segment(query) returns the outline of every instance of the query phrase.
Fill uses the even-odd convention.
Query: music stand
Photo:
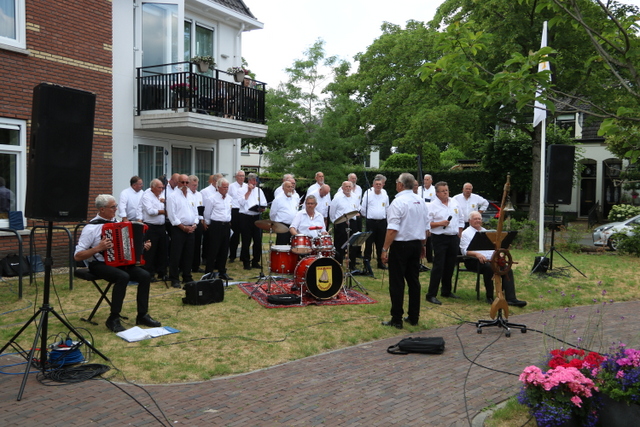
[[[501,286],[497,297],[493,302],[490,311],[491,317],[495,312],[495,319],[487,320],[480,320],[476,321],[477,333],[482,334],[482,328],[489,327],[500,327],[505,329],[505,336],[510,338],[511,332],[511,328],[518,329],[523,333],[526,333],[527,329],[526,325],[508,322],[508,305],[504,297],[502,286]],[[468,247],[467,251],[495,250],[496,246],[496,241],[500,241],[500,245],[501,249],[508,248],[513,240],[517,236],[517,231],[502,232],[500,236],[496,231],[492,230],[490,231],[478,231],[474,236]],[[504,310],[505,315],[502,314]]]
[[[346,249],[345,253],[345,257],[347,268],[344,277],[344,285],[346,289],[353,289],[352,281],[355,281],[357,287],[366,294],[368,295],[368,292],[357,279],[355,279],[353,274],[348,267],[349,265],[349,250],[351,246],[360,246],[365,243],[368,238],[373,232],[358,232],[347,238],[349,239],[342,245],[342,249]],[[347,228],[347,233],[349,234],[351,228]]]

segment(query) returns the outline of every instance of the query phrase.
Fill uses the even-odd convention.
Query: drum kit
[[[301,301],[303,291],[320,300],[327,300],[335,297],[343,287],[344,276],[342,267],[335,257],[335,250],[332,237],[328,235],[319,235],[315,237],[304,234],[299,234],[292,236],[290,245],[274,245],[272,239],[272,233],[284,233],[289,231],[285,224],[269,220],[260,220],[255,222],[256,226],[269,232],[269,245],[270,249],[269,266],[269,275],[260,277],[249,299],[262,284],[267,283],[267,293],[271,293],[271,284],[278,286],[282,291],[287,292],[276,282],[283,278],[272,274],[292,276],[293,280],[292,290],[300,291]]]

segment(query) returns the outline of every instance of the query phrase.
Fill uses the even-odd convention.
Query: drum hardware
[[[269,220],[259,220],[254,223],[260,229],[269,231],[269,244],[270,254],[274,246],[272,238],[273,232],[282,233],[289,231],[285,224]],[[284,294],[285,290],[277,283],[278,277],[270,275],[272,271],[271,264],[271,258],[269,258],[269,264],[268,268],[269,274],[265,276],[261,268],[260,276],[253,291],[251,293],[248,298],[251,299],[254,293],[260,288],[263,283],[267,282],[267,293],[271,293],[271,285],[273,284],[279,288]],[[261,257],[264,258],[264,251],[261,251]],[[262,258],[261,261],[261,266],[264,266],[264,261]]]
[[[353,283],[354,281],[356,286],[363,292],[368,295],[368,291],[362,285],[354,276],[354,272],[350,271],[349,267],[349,255],[351,246],[361,246],[373,232],[358,232],[351,236],[350,234],[351,230],[348,221],[346,230],[347,234],[347,241],[343,244],[342,248],[346,248],[345,253],[345,259],[347,267],[344,277],[344,282],[343,286],[346,289],[353,289]]]

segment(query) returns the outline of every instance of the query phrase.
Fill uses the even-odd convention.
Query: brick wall
[[[0,117],[30,121],[33,89],[38,83],[47,82],[93,92],[97,95],[92,158],[86,160],[91,162],[91,177],[90,194],[77,196],[89,198],[88,220],[95,216],[94,199],[98,194],[111,192],[112,174],[112,2],[107,0],[93,0],[89,2],[82,0],[51,1],[47,0],[26,0],[26,43],[29,55],[0,48]],[[66,233],[55,231],[53,240],[54,252],[54,267],[67,265],[68,239]],[[9,252],[17,252],[16,238],[2,236],[0,240],[0,257]],[[38,229],[37,253],[44,255],[44,229]],[[48,185],[65,185],[65,181],[74,177],[55,177]],[[73,233],[74,224],[54,222],[54,226],[65,226]],[[25,254],[29,249],[29,236],[23,236]],[[29,220],[27,225],[47,225],[42,221]]]

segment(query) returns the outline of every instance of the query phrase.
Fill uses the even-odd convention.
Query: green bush
[[[513,248],[520,249],[537,250],[538,246],[538,223],[527,219],[519,221],[515,219],[512,219],[503,223],[503,231],[507,231],[507,228],[519,231],[514,241],[511,246]],[[498,221],[497,219],[491,219],[486,226],[487,229],[497,229]]]
[[[620,205],[614,205],[611,209],[608,216],[609,221],[614,222],[620,222],[638,215],[640,215],[640,207],[631,206],[631,205],[622,204]]]
[[[617,249],[620,253],[626,254],[633,255],[640,257],[640,224],[633,224],[631,228],[633,235],[624,234],[622,233],[616,234],[619,238]]]

